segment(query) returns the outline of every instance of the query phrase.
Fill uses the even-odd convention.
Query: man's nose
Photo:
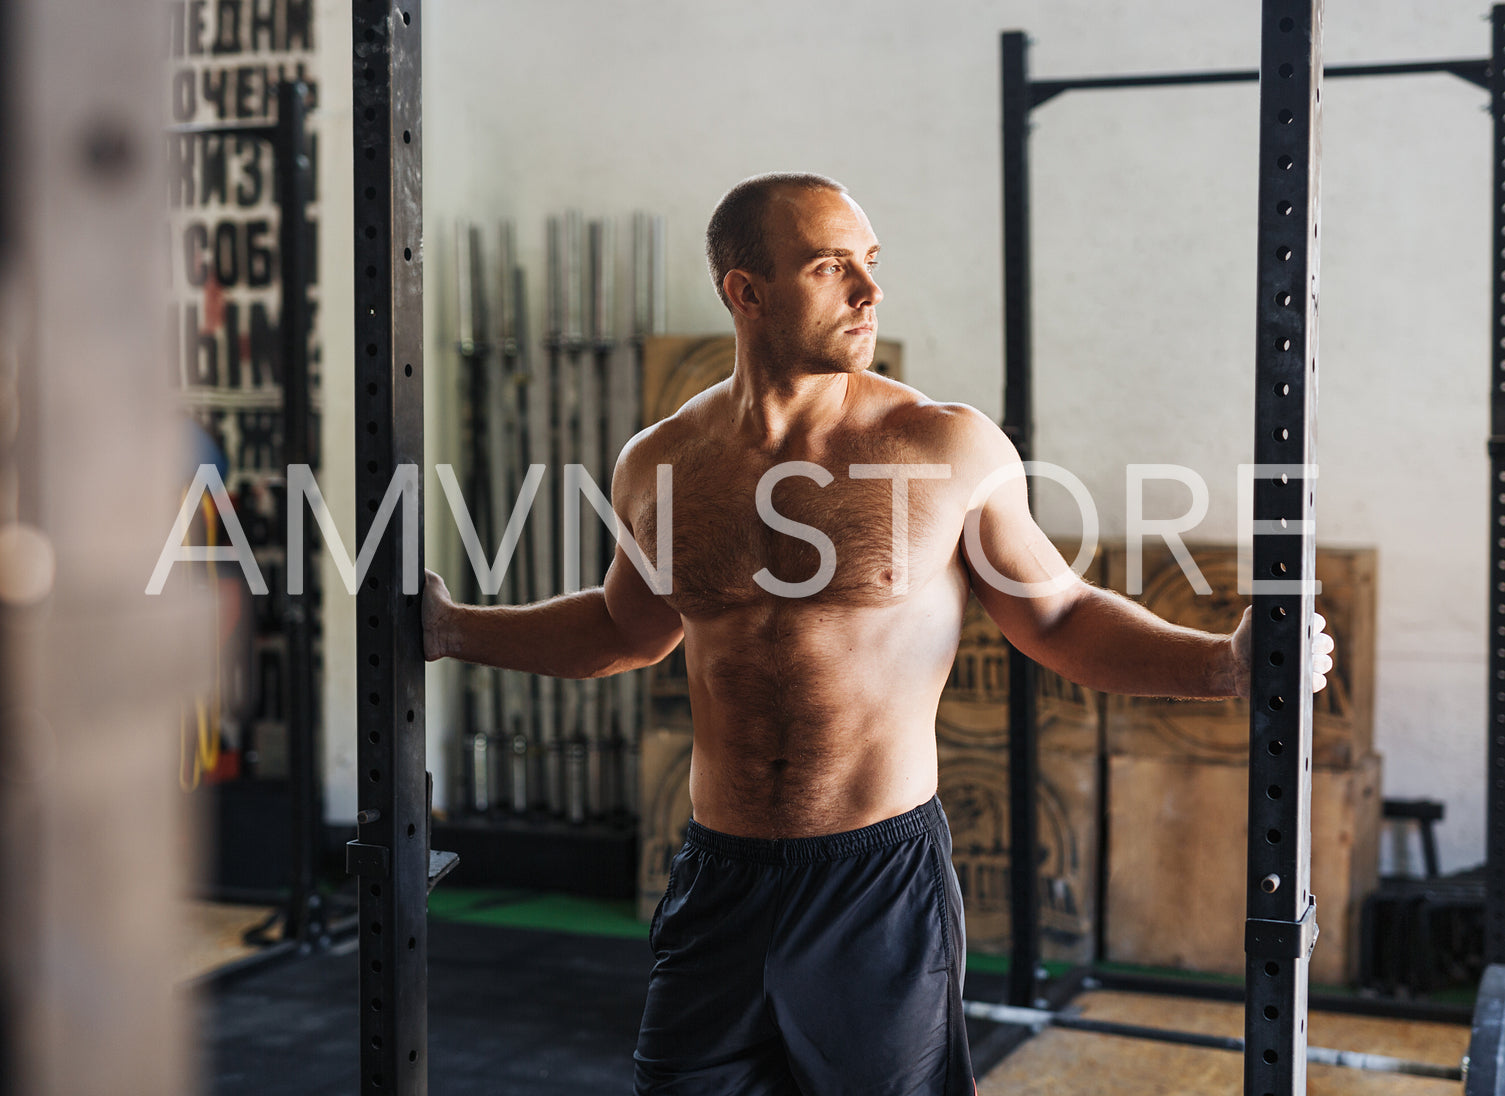
[[[871,273],[864,268],[860,271],[857,284],[854,290],[852,304],[857,307],[867,304],[876,305],[883,299],[883,292]]]

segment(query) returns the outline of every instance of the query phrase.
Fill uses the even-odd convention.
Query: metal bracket
[[[430,850],[428,870],[427,889],[430,894],[438,882],[452,871],[458,865],[459,859],[458,854],[451,852]]]
[[[1492,435],[1487,442],[1487,450],[1490,457],[1495,458],[1505,456],[1505,436],[1499,435]]]
[[[1252,919],[1246,921],[1245,951],[1250,957],[1262,959],[1309,959],[1319,933],[1315,917],[1316,901],[1314,895],[1301,920],[1296,922]]]
[[[368,844],[357,841],[348,841],[346,845],[346,873],[366,878],[384,880],[390,875],[390,850],[385,846]]]

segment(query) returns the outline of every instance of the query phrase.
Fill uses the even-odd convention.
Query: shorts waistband
[[[835,860],[902,843],[947,825],[939,798],[934,796],[930,801],[905,813],[859,829],[826,835],[783,839],[752,838],[726,834],[712,830],[691,819],[686,830],[686,844],[709,854],[751,862],[773,865],[807,863]]]

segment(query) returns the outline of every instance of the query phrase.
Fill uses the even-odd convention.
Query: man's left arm
[[[1248,695],[1250,614],[1247,610],[1235,631],[1224,636],[1172,624],[1120,594],[1089,585],[1073,572],[1030,515],[1022,465],[1016,450],[1000,430],[979,414],[980,422],[967,422],[969,479],[980,485],[991,476],[997,488],[969,504],[962,549],[974,593],[1009,641],[1029,657],[1084,687],[1106,692],[1191,699],[1213,699]],[[1321,689],[1331,665],[1332,641],[1316,616],[1313,649],[1313,689]]]

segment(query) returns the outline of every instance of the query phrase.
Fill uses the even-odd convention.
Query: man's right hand
[[[425,660],[434,661],[447,655],[445,644],[448,637],[448,619],[455,606],[444,580],[432,570],[426,570],[421,613]]]

